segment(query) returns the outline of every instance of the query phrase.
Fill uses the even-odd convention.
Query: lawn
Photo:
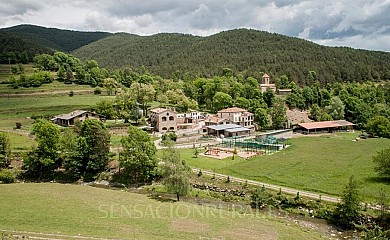
[[[157,201],[147,196],[133,193],[77,185],[48,183],[26,183],[20,184],[0,185],[0,230],[14,230],[95,237],[134,239],[322,239],[317,233],[305,228],[299,227],[294,224],[287,224],[281,220],[264,214],[252,215],[218,209],[210,207],[182,202],[178,203]]]
[[[303,137],[291,139],[291,147],[272,155],[256,157],[249,160],[234,160],[228,159],[220,160],[209,158],[193,158],[190,150],[181,150],[183,158],[193,167],[197,167],[212,170],[221,173],[239,177],[292,187],[299,189],[325,193],[333,195],[340,195],[350,176],[353,175],[361,182],[361,193],[366,200],[376,200],[381,188],[390,193],[390,180],[387,178],[381,178],[373,171],[374,165],[372,161],[372,157],[378,151],[390,147],[390,139],[375,138],[358,141],[353,141],[358,135],[358,133],[341,133],[336,135]]]

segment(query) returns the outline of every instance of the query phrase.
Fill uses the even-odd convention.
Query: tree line
[[[96,93],[100,93],[102,88],[106,90],[108,95],[116,95],[115,100],[99,102],[94,108],[97,112],[111,119],[123,118],[127,122],[131,120],[137,122],[148,116],[147,111],[151,103],[155,101],[159,102],[160,106],[174,108],[179,112],[185,112],[191,109],[214,113],[222,109],[234,106],[243,108],[255,114],[255,121],[259,129],[270,128],[276,129],[287,127],[286,107],[310,111],[310,116],[313,120],[318,121],[346,119],[356,124],[358,129],[366,130],[369,134],[374,136],[389,137],[390,99],[390,85],[388,81],[375,82],[331,83],[322,86],[318,72],[310,71],[310,77],[312,84],[308,86],[301,86],[286,75],[274,76],[272,80],[278,89],[291,89],[291,93],[285,99],[279,97],[269,89],[262,93],[259,88],[264,72],[257,72],[257,77],[235,74],[232,68],[222,68],[220,75],[208,78],[200,77],[195,77],[164,79],[160,76],[152,74],[149,69],[143,66],[137,71],[130,68],[109,70],[100,67],[95,60],[88,60],[84,62],[74,56],[61,52],[57,52],[52,55],[46,54],[41,54],[34,57],[34,63],[37,70],[33,75],[26,77],[23,73],[17,78],[15,74],[10,77],[10,83],[12,87],[35,86],[53,81],[53,77],[49,72],[56,72],[56,79],[67,84],[86,84],[97,87]]]

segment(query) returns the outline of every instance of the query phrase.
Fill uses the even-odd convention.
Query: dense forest
[[[343,47],[326,47],[305,40],[257,30],[239,29],[226,31],[207,37],[203,37],[174,33],[162,33],[150,36],[140,36],[132,34],[122,33],[113,34],[101,32],[82,32],[41,27],[29,25],[22,25],[0,30],[0,42],[1,46],[0,59],[1,63],[8,63],[8,58],[14,63],[23,63],[27,60],[31,61],[35,53],[49,53],[53,50],[71,53],[82,60],[95,59],[101,66],[111,70],[119,68],[130,68],[137,71],[143,66],[147,67],[151,72],[164,78],[181,79],[200,77],[208,78],[221,75],[223,67],[231,68],[236,75],[240,74],[245,78],[251,76],[259,78],[261,72],[266,72],[273,77],[285,75],[290,79],[302,86],[312,84],[317,81],[324,86],[328,83],[339,82],[358,82],[386,80],[390,80],[390,53],[374,51],[360,50]]]
[[[30,25],[19,25],[14,27],[6,28],[2,29],[1,31],[7,32],[19,37],[29,42],[40,43],[42,46],[59,51],[69,52],[88,44],[111,35],[111,33],[103,32],[86,32],[67,30],[62,30],[54,28],[47,28],[38,26]]]
[[[54,51],[50,49],[39,44],[35,44],[34,42],[30,42],[14,35],[4,32],[0,31],[0,63],[6,64],[11,63],[11,64],[18,63],[26,63],[31,62],[36,54],[43,53],[53,53]]]
[[[101,32],[84,32],[41,27],[32,25],[20,25],[8,28],[4,28],[0,30],[0,63],[23,63],[32,62],[34,56],[39,53],[52,53],[56,51],[70,52],[85,45],[111,35],[111,33]]]
[[[229,67],[236,73],[241,73],[244,77],[251,76],[258,77],[258,72],[266,72],[273,76],[286,75],[292,80],[301,85],[313,84],[312,80],[319,80],[322,84],[332,82],[339,82],[343,81],[356,82],[390,79],[390,53],[369,51],[338,47],[326,47],[304,40],[261,31],[244,29],[239,29],[222,32],[208,37],[199,37],[181,34],[161,34],[145,37],[127,34],[118,34],[105,38],[74,51],[73,54],[83,60],[94,59],[102,66],[111,69],[115,68],[130,67],[136,69],[144,65],[152,72],[166,78],[184,78],[188,76],[212,77],[221,74],[222,67]],[[312,78],[313,71],[317,79]]]

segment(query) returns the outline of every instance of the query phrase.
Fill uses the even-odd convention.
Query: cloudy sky
[[[142,35],[149,35],[161,32],[178,32],[206,36],[225,30],[237,28],[252,28],[306,39],[320,44],[334,46],[351,46],[349,47],[386,51],[390,51],[390,0],[273,0],[172,0],[88,0],[0,0],[0,28],[23,24],[31,24],[55,28],[91,31],[126,32]]]

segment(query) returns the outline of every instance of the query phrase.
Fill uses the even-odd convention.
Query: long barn
[[[354,124],[345,120],[337,120],[333,121],[312,122],[308,123],[300,123],[294,128],[294,132],[302,133],[306,134],[315,133],[321,133],[330,132],[345,131],[352,130],[355,124]]]

